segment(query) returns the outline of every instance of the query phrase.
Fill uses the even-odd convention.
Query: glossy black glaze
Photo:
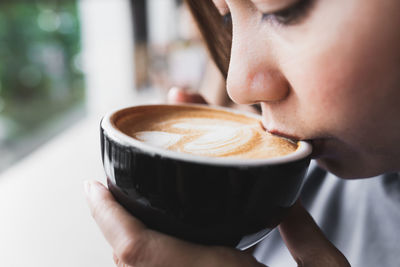
[[[186,240],[203,244],[234,246],[240,248],[245,248],[255,243],[261,239],[272,229],[277,226],[286,212],[294,203],[299,195],[310,159],[306,158],[293,162],[270,166],[234,167],[206,165],[200,163],[180,161],[163,157],[159,155],[150,155],[146,152],[134,147],[129,147],[122,145],[108,137],[101,128],[101,147],[103,163],[108,179],[108,186],[113,195],[125,208],[151,228]]]

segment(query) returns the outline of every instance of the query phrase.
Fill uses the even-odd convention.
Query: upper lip
[[[262,127],[268,132],[274,135],[288,139],[292,140],[293,141],[298,141],[302,139],[297,135],[288,133],[278,129],[278,127],[273,127],[278,125],[272,125],[268,123],[265,117],[262,117],[261,124]]]
[[[274,135],[288,139],[295,141],[298,141],[302,139],[298,136],[293,134],[289,134],[279,130],[280,129],[269,129],[264,121],[262,121],[261,125],[266,131]]]

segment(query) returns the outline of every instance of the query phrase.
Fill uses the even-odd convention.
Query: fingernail
[[[168,92],[168,96],[171,97],[173,97],[179,94],[180,90],[180,89],[176,87],[172,87]]]
[[[89,181],[84,181],[83,186],[84,184],[84,189],[87,196],[90,194],[91,184],[91,182]]]
[[[180,97],[180,92],[181,90],[177,87],[172,87],[169,91],[167,97],[169,102],[170,102],[174,103],[178,101]]]
[[[175,92],[175,94],[181,91],[179,87],[173,86],[175,87],[170,88],[169,92],[172,94],[174,94]]]

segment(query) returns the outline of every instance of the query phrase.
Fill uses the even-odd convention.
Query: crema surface
[[[268,158],[282,156],[294,152],[297,148],[296,144],[285,139],[274,136],[266,132],[258,120],[247,116],[205,107],[169,106],[144,107],[131,113],[120,114],[115,121],[115,126],[126,134],[140,141],[150,145],[174,151],[209,157],[225,157],[248,158]]]

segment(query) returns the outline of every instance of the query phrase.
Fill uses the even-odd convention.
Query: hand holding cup
[[[249,254],[226,248],[218,247],[204,247],[175,239],[149,229],[118,204],[108,190],[97,182],[87,182],[85,185],[89,206],[95,219],[106,238],[114,250],[114,261],[119,266],[135,266],[139,264],[143,266],[220,266],[224,265],[235,266],[261,266]],[[319,266],[322,261],[326,266],[349,266],[346,260],[342,255],[323,235],[312,219],[300,205],[295,205],[291,210],[282,224],[281,233],[290,251],[298,263],[306,263],[310,266]],[[182,93],[176,90],[169,95],[172,100],[193,99],[191,95],[178,95]],[[316,255],[309,255],[308,251],[317,251]],[[331,262],[323,262],[330,258]]]

